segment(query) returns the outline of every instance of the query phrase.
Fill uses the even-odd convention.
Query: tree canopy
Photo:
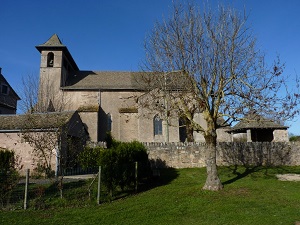
[[[197,4],[174,3],[172,12],[169,17],[155,23],[153,30],[147,36],[144,46],[146,55],[143,65],[145,86],[151,97],[146,101],[149,107],[155,108],[160,111],[167,110],[166,118],[173,115],[185,119],[187,125],[192,130],[203,134],[207,144],[206,164],[208,177],[204,189],[217,190],[223,188],[217,174],[216,161],[217,128],[241,119],[250,113],[255,113],[278,120],[284,120],[293,117],[298,111],[299,95],[289,89],[287,83],[288,77],[283,73],[284,65],[280,61],[279,57],[275,59],[273,65],[267,66],[264,53],[256,46],[256,40],[247,24],[247,14],[221,5],[215,10],[206,6],[202,11]],[[206,122],[205,126],[195,122],[194,117],[195,113],[202,113]],[[164,99],[164,104],[157,104],[158,99]]]

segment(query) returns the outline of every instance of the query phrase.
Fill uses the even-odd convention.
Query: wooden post
[[[138,162],[135,162],[135,190],[137,193],[138,187]]]
[[[27,169],[26,172],[25,188],[24,199],[24,209],[26,210],[27,208],[28,194],[29,177],[29,171],[31,170]]]
[[[101,188],[101,166],[99,166],[98,177],[98,185],[97,198],[97,202],[98,206],[100,204],[100,200],[101,194],[100,196]]]

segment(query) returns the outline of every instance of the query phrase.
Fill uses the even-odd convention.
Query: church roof
[[[68,77],[65,87],[62,87],[62,89],[69,90],[85,90],[83,89],[96,90],[146,90],[149,88],[155,89],[155,87],[162,88],[162,81],[164,81],[163,73],[159,72],[135,72],[113,71],[76,71],[76,74]],[[170,78],[168,78],[167,89],[174,90],[183,89],[189,85],[189,81],[178,73],[174,72]]]
[[[238,131],[250,129],[286,129],[289,128],[273,121],[274,120],[268,119],[267,119],[259,115],[255,114],[251,114],[247,116],[230,130],[234,132],[237,131]]]
[[[82,89],[99,90],[97,89],[106,90],[138,90],[142,89],[138,82],[136,78],[142,73],[140,72],[133,72],[111,71],[78,71],[74,75],[69,77],[66,86],[62,89],[84,90]]]
[[[75,112],[76,111],[67,111],[69,112],[65,112],[43,113],[30,114],[16,115],[0,115],[0,132],[3,131],[12,131],[26,129],[50,129],[62,127],[63,125],[67,124],[70,119],[71,119]]]

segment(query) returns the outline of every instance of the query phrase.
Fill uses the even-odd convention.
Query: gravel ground
[[[277,178],[282,181],[300,181],[300,174],[281,174],[279,175],[280,174],[276,175]]]

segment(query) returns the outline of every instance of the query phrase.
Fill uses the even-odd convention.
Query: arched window
[[[112,129],[112,117],[110,113],[108,113],[107,116],[107,131],[111,131]]]
[[[54,61],[54,53],[53,52],[49,52],[47,56],[47,67],[53,67]]]
[[[153,120],[154,128],[154,135],[162,135],[162,121],[158,115],[156,115]]]

